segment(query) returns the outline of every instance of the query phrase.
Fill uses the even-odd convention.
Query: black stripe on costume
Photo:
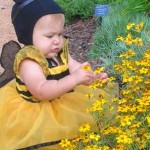
[[[18,90],[18,87],[17,90],[19,93],[28,97],[32,96],[30,92],[28,91],[22,91]]]
[[[40,103],[42,101],[36,101],[32,100],[29,96],[29,99],[22,96],[23,99],[29,102],[34,103]],[[17,92],[20,94],[21,93],[16,87]],[[74,90],[72,90],[66,93],[74,92]],[[52,100],[48,101],[50,102],[54,101]]]
[[[40,103],[42,101],[33,101],[32,99],[28,99],[24,97],[23,98],[27,101],[28,101],[32,103]]]
[[[67,70],[59,74],[49,75],[47,76],[47,80],[58,80],[70,74],[69,71],[69,69],[67,69]]]
[[[43,143],[31,146],[19,149],[16,150],[34,150],[38,148],[49,146],[55,145],[61,142],[61,140],[57,140],[59,141],[55,141]]]
[[[62,62],[61,55],[63,54],[63,50],[61,49],[58,53],[56,57],[61,61],[59,62]]]
[[[49,68],[52,68],[58,66],[57,62],[52,58],[46,58],[47,62],[48,60]],[[63,52],[62,50],[60,51],[59,51],[56,57],[59,61],[59,62],[63,64],[61,57],[61,56]],[[54,66],[52,64],[53,62]]]
[[[47,60],[50,68],[54,68],[54,67],[58,66],[57,62],[51,58],[48,59],[47,57]],[[52,62],[54,65],[55,66],[52,66]]]
[[[32,100],[29,96],[29,99],[22,96],[22,98],[26,100],[27,101],[34,103],[40,103],[42,101],[36,101]],[[20,92],[16,86],[17,93],[18,92],[20,94],[27,96],[26,93],[27,92],[21,91]],[[31,94],[31,96],[32,96],[32,95]]]
[[[20,85],[24,85],[24,84],[19,78],[18,79],[16,75],[16,82]]]

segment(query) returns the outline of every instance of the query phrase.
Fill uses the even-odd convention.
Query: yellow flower
[[[123,112],[121,113],[128,112],[130,109],[130,107],[126,105],[123,105],[118,107],[118,112]]]
[[[95,84],[94,83],[92,84],[87,87],[94,89],[96,89],[97,88]]]
[[[90,71],[91,70],[91,66],[90,65],[86,65],[81,68],[86,71]]]
[[[111,149],[107,146],[102,146],[104,147],[100,147],[97,149],[95,150],[109,150]]]
[[[143,56],[143,58],[148,59],[146,60],[150,60],[150,50],[147,50]]]
[[[96,102],[92,104],[92,108],[88,109],[92,112],[99,111],[102,111],[102,107],[107,101],[105,99],[101,99],[96,101],[94,101]]]
[[[91,88],[92,86],[93,89],[98,88],[102,88],[100,87],[104,86],[107,81],[106,79],[101,80],[97,79],[99,80],[95,80],[92,84],[93,85],[88,86]]]
[[[126,103],[127,101],[127,99],[120,99],[119,102],[119,104]]]
[[[124,95],[128,95],[130,92],[130,90],[123,90],[120,92]]]
[[[101,150],[96,146],[98,145],[89,145],[91,146],[87,146],[82,150]]]
[[[119,57],[121,58],[122,57],[129,58],[136,55],[136,54],[132,49],[128,49],[128,51],[127,52],[120,55]]]
[[[114,97],[116,98],[112,98],[111,101],[111,102],[115,102],[118,101],[118,98]]]
[[[150,127],[150,116],[147,116],[146,118],[149,125]]]
[[[98,103],[94,105],[93,104],[92,110],[93,112],[97,111],[101,111],[102,109],[102,108]]]
[[[131,130],[132,130],[140,127],[141,123],[142,122],[138,122],[133,124],[129,127]]]
[[[120,53],[119,58],[125,57],[125,54],[121,54]]]
[[[81,137],[81,138],[83,142],[84,143],[88,143],[89,142],[89,138],[85,135],[84,135],[82,136]]]
[[[141,140],[139,137],[134,140],[139,143]]]
[[[116,147],[111,150],[126,150],[125,145],[121,144],[117,145],[116,146]]]
[[[108,81],[112,82],[110,81],[113,81],[117,79],[113,77],[109,77],[108,80]]]
[[[124,42],[126,43],[124,44],[131,45],[132,43],[132,37],[131,33],[128,33],[128,34]]]
[[[140,32],[142,29],[144,25],[144,22],[140,22],[140,23],[136,25],[135,30],[138,32]]]
[[[146,111],[144,107],[140,105],[136,107],[136,111],[142,113],[140,112],[145,112]]]
[[[126,60],[122,60],[122,65],[128,67],[129,67],[133,64],[131,62]]]
[[[60,140],[62,141],[58,144],[63,148],[66,148],[70,146],[71,144],[71,142],[67,139],[63,139],[65,140]]]
[[[99,74],[104,71],[104,67],[99,67],[95,69],[94,72],[95,74]]]
[[[121,126],[127,126],[131,125],[131,122],[135,117],[131,115],[130,116],[128,115],[129,116],[125,116],[121,118],[119,119],[121,119],[120,124],[121,122]]]
[[[123,41],[123,37],[122,36],[118,36],[116,39],[116,41]]]
[[[130,138],[126,135],[124,134],[119,135],[117,138],[116,136],[117,143],[130,144],[133,142],[131,138]]]
[[[143,46],[144,44],[141,38],[136,38],[132,40],[133,43],[139,45],[139,46]]]
[[[125,83],[128,82],[132,82],[133,80],[133,78],[131,76],[130,78],[125,76],[123,76],[123,81],[121,82]]]
[[[146,133],[142,136],[144,137],[148,140],[150,140],[150,133]]]
[[[138,83],[143,82],[143,77],[141,76],[133,76],[133,79],[135,83]]]
[[[129,23],[126,27],[127,30],[129,30],[136,24],[132,23]]]
[[[87,122],[87,124],[82,124],[84,125],[80,126],[79,131],[83,133],[90,131],[90,126]]]
[[[122,65],[116,64],[113,66],[116,71],[120,71],[124,69],[124,67]]]
[[[94,133],[90,133],[89,138],[93,140],[98,141],[100,138],[100,136]]]
[[[141,68],[139,71],[140,74],[147,74],[149,70],[148,68]]]

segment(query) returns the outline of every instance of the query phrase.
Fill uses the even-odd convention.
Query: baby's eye
[[[63,36],[63,33],[60,33],[59,36]]]
[[[48,38],[52,38],[54,36],[52,35],[47,35],[44,37]]]

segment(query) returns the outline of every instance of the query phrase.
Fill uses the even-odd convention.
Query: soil
[[[65,26],[65,28],[64,35],[68,37],[69,39],[69,51],[73,58],[80,62],[89,61],[86,56],[87,52],[89,51],[90,47],[92,44],[92,37],[94,33],[95,29],[95,21],[94,17],[92,17],[86,20],[77,19],[72,22],[68,25]],[[13,40],[17,41],[17,40],[12,23],[11,22],[10,13],[11,15],[11,8],[14,3],[13,0],[9,0],[5,1],[4,0],[0,0],[0,54],[3,44],[11,40]],[[0,75],[4,70],[1,66],[0,69]],[[91,61],[92,64],[96,62],[95,61]]]
[[[92,45],[92,37],[94,33],[95,29],[95,19],[92,17],[86,20],[77,19],[72,22],[71,23],[71,24],[66,26],[65,28],[64,35],[68,37],[69,37],[69,49],[70,53],[74,59],[78,60],[79,62],[83,62],[87,61],[87,57],[86,56],[89,50],[91,45]]]

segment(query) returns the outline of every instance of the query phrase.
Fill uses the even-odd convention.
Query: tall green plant
[[[138,12],[142,12],[141,11],[146,13],[150,13],[150,1],[148,0],[128,0],[124,1],[124,4],[122,13],[125,14]]]

